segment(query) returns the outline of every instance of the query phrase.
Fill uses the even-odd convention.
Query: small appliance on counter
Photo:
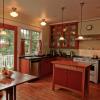
[[[98,55],[93,55],[92,59],[93,58],[94,59],[98,59]]]

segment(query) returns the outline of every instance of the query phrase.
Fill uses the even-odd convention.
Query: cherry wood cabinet
[[[19,61],[19,71],[26,74],[29,74],[30,70],[30,60],[24,59],[25,58],[20,58]]]
[[[55,76],[54,77],[55,83],[59,84],[60,85],[67,86],[68,84],[67,85],[68,81],[67,83],[68,79],[67,74],[65,69],[57,68],[54,70]]]
[[[75,92],[80,93],[78,94],[82,95],[83,100],[86,96],[87,97],[89,89],[89,79],[90,67],[91,66],[80,63],[78,63],[71,61],[65,61],[67,60],[63,61],[57,60],[52,62],[53,64],[53,82],[52,87],[53,91],[55,89],[55,85],[59,85],[68,89]]]
[[[63,29],[62,28],[62,24],[51,25],[50,28],[51,32],[50,33],[50,47],[53,48],[78,48],[79,45],[77,44],[79,44],[78,41],[74,40],[77,38],[78,34],[78,23],[76,22],[72,22],[74,23],[64,23],[64,29]],[[59,39],[61,35],[63,36],[65,40],[64,41],[60,41]],[[62,29],[63,31],[63,32],[62,34]]]
[[[82,85],[82,73],[78,71],[76,71],[70,70],[72,71],[67,71],[68,77],[68,87],[72,89],[79,90],[77,91],[82,91],[82,87],[81,89]]]
[[[41,60],[39,64],[40,69],[40,73],[39,71],[41,77],[45,76],[46,75],[50,74],[52,67],[50,70],[51,65],[50,67],[50,63],[49,60]]]
[[[48,59],[44,59],[39,62],[40,72],[40,77],[44,77],[48,75],[52,74],[53,70],[53,66],[51,62],[52,61],[56,59],[54,58],[46,58]]]
[[[23,57],[24,58],[20,58],[19,61],[19,71],[26,74],[30,74],[35,75],[33,74],[38,75],[39,78],[44,77],[48,75],[52,74],[53,70],[53,66],[51,62],[52,61],[56,58],[42,58],[44,59],[40,58],[42,59],[37,62],[38,63],[37,70],[35,66],[35,70],[34,68],[34,60],[30,59],[26,59]],[[33,71],[36,70],[35,72]]]
[[[81,82],[82,73],[81,73],[77,71],[71,71],[60,68],[55,68],[54,71],[55,74],[54,79],[55,83],[56,83],[63,86],[71,88],[77,90],[81,91],[81,88],[79,87],[82,87],[82,80]]]

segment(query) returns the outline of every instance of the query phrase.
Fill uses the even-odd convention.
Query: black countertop
[[[40,55],[42,56],[38,55],[40,56],[36,55],[32,56],[34,55],[25,55],[23,56],[18,57],[21,59],[22,58],[29,60],[39,61],[45,59],[53,58],[58,57],[62,57],[68,59],[68,58],[73,59],[75,57],[80,58],[84,58],[91,59],[100,60],[100,58],[87,57],[83,56],[76,55],[72,57],[68,56],[70,55],[66,56],[58,56],[44,55]]]
[[[100,60],[99,56],[98,58],[88,57],[84,56],[80,56],[76,55],[77,56],[73,56],[74,59],[74,57],[81,58],[85,58],[89,59]]]
[[[44,59],[54,58],[54,56],[44,56],[46,55],[42,56],[35,56],[27,55],[29,56],[25,55],[27,56],[22,56],[18,57],[21,59],[25,59],[36,62],[40,61]]]

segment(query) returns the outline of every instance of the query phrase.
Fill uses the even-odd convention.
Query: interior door
[[[10,53],[11,56],[13,54],[13,57],[12,58],[14,61],[13,61],[13,67],[14,67],[14,70],[17,70],[17,37],[18,35],[17,35],[17,27],[16,26],[8,25],[6,24],[4,25],[5,30],[8,31],[9,34],[7,34],[7,36],[5,36],[9,43],[9,44],[7,44],[9,46],[5,48],[6,50],[5,51],[6,51],[6,54],[8,55],[8,53]],[[9,66],[7,65],[8,62],[7,61],[3,61],[3,63],[5,63],[5,66]],[[2,24],[0,24],[0,28],[2,28],[3,26]],[[9,41],[8,37],[11,37]],[[9,60],[9,57],[7,58]],[[7,37],[7,36],[9,36]],[[3,48],[1,47],[1,48]],[[11,50],[11,49],[13,49]],[[10,48],[9,47],[10,47]],[[8,48],[9,48],[9,49]],[[9,52],[10,51],[10,52]]]

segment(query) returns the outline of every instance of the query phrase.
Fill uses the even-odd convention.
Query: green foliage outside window
[[[14,32],[10,30],[4,30],[6,31],[6,35],[0,35],[0,69],[1,71],[3,67],[7,67],[9,69],[13,69],[14,68],[13,64],[14,66]]]
[[[38,44],[39,40],[40,36],[39,38],[40,34],[39,32],[32,32],[32,53],[34,53],[38,48]]]
[[[1,39],[5,40],[7,42],[6,46],[2,46],[0,49],[0,54],[6,55],[9,54],[14,54],[14,36],[13,31],[9,30],[6,30],[7,34],[5,35],[1,35],[0,38]],[[1,44],[4,45],[6,44]]]
[[[40,32],[32,30],[21,29],[21,35],[20,35],[22,39],[25,39],[25,54],[32,54],[30,53],[34,54],[37,50],[38,48],[38,44],[40,37]],[[31,48],[31,49],[30,50],[30,48]]]

